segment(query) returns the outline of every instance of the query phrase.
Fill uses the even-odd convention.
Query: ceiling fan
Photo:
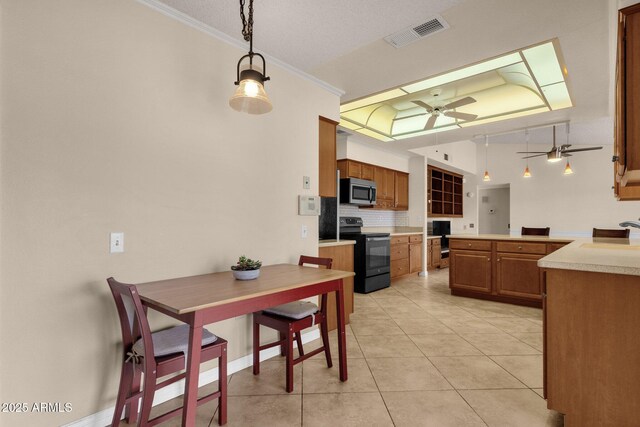
[[[547,160],[550,162],[556,162],[561,161],[563,157],[569,157],[573,155],[569,153],[574,153],[578,152],[587,151],[598,150],[603,148],[602,146],[594,147],[588,147],[576,149],[568,149],[573,145],[569,144],[564,144],[558,147],[556,144],[556,137],[555,126],[553,126],[553,144],[552,148],[548,151],[544,152],[534,152],[530,151],[526,152],[517,152],[517,154],[534,154],[527,156],[523,157],[523,159],[533,158],[534,157],[547,156]],[[569,128],[567,124],[567,142],[568,140]]]
[[[427,121],[424,130],[428,130],[433,128],[439,116],[442,115],[466,121],[470,121],[474,120],[478,117],[477,115],[453,111],[450,110],[477,102],[473,97],[466,97],[438,107],[433,107],[422,101],[411,101],[415,104],[425,109],[431,116]]]

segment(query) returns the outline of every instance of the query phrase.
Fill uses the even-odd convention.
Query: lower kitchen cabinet
[[[401,235],[391,236],[391,278],[394,279],[412,273],[418,272],[422,270],[422,234],[415,234],[413,235]]]
[[[537,264],[538,260],[557,249],[565,245],[567,241],[527,241],[520,239],[510,239],[506,236],[505,240],[450,238],[450,281],[449,286],[453,295],[465,296],[538,307],[542,307],[542,273]]]
[[[442,263],[441,254],[441,243],[439,238],[434,239],[428,239],[427,248],[428,246],[427,269],[430,270],[443,267]]]
[[[498,252],[496,262],[496,293],[503,296],[524,298],[541,301],[542,297],[541,282],[541,271],[536,262],[545,255],[527,254],[515,254]]]
[[[479,251],[456,250],[450,252],[450,287],[453,293],[453,289],[462,290],[468,290],[481,293],[490,294],[492,289],[491,276],[491,252]]]
[[[320,247],[318,252],[320,257],[333,259],[332,268],[338,270],[354,272],[354,244],[343,244],[345,245]],[[345,320],[348,325],[349,317],[354,308],[354,281],[353,277],[343,279],[343,284],[345,297],[344,298]],[[328,295],[327,302],[327,321],[329,330],[337,329],[336,312],[335,291]]]

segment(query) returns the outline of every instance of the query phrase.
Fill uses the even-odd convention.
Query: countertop
[[[318,245],[320,248],[323,247],[341,246],[346,245],[354,245],[356,242],[353,240],[342,240],[328,239],[326,240],[320,240]]]
[[[578,238],[572,243],[546,256],[538,261],[538,266],[543,268],[560,269],[640,276],[640,239],[583,238]]]
[[[458,234],[446,236],[451,239],[467,239],[490,240],[506,240],[525,241],[554,242],[568,243],[573,242],[577,238],[559,237],[537,236],[513,236],[501,234]]]

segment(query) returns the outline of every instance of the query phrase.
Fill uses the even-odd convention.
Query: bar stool
[[[534,228],[522,227],[521,231],[521,235],[524,236],[526,235],[531,236],[549,236],[550,232],[550,227],[542,228]]]
[[[159,378],[185,369],[185,352],[188,348],[189,336],[189,325],[182,325],[157,332],[151,333],[146,313],[146,307],[143,306],[135,285],[119,283],[111,277],[107,280],[115,301],[120,321],[123,340],[123,360],[119,388],[112,425],[117,427],[126,404],[125,416],[128,423],[147,426],[153,426],[182,413],[182,407],[173,410],[149,420],[155,391],[186,377],[186,373],[182,373],[159,383],[155,382]],[[227,341],[203,329],[201,356],[201,363],[218,358],[218,369],[219,373],[218,390],[198,399],[198,406],[216,398],[219,400],[219,425],[225,425],[227,416]],[[142,409],[138,415],[139,398],[142,398]],[[140,388],[142,373],[145,381],[141,392]]]
[[[630,234],[630,229],[601,229],[593,228],[592,237],[603,238],[629,238]]]
[[[328,367],[332,368],[332,362],[329,345],[326,313],[327,299],[327,294],[322,294],[321,299],[321,307],[307,301],[298,301],[269,308],[260,312],[253,313],[253,374],[257,376],[260,372],[260,351],[277,346],[281,346],[281,355],[286,356],[286,391],[290,394],[293,390],[293,366],[311,357],[324,351]],[[301,331],[316,324],[319,324],[323,346],[305,354],[303,349],[301,337]],[[265,345],[260,345],[260,324],[279,331],[279,340]],[[332,259],[304,256],[300,256],[298,265],[312,265],[323,266],[331,270]],[[297,343],[299,358],[293,359],[293,344],[294,338]]]

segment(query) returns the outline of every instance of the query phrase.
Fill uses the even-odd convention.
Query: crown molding
[[[157,0],[135,0],[142,4],[180,22],[239,49],[243,50],[247,50],[247,44],[235,39],[224,33],[195,19],[190,16],[171,7]],[[345,94],[343,90],[335,87],[326,82],[315,77],[301,70],[270,55],[263,53],[264,57],[270,62],[306,80],[339,97]]]

